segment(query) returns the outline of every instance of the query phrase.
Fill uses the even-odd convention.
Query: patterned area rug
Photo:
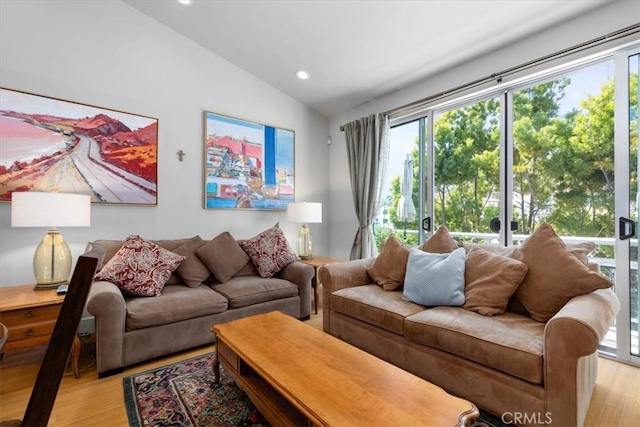
[[[219,384],[213,384],[213,374],[211,366],[214,356],[210,353],[123,378],[127,413],[131,427],[154,426],[195,427],[232,426],[252,426],[261,427],[270,425],[255,407],[246,394],[236,386],[235,382],[228,377],[222,366],[220,367],[221,379]],[[499,419],[481,411],[481,418],[472,424],[472,427],[495,427],[504,426]]]
[[[211,353],[133,375],[123,379],[127,412],[130,427],[155,426],[197,427],[212,426],[253,426],[260,427],[269,425],[244,392],[238,388],[233,380],[229,379],[221,365],[220,370],[221,378],[218,384],[213,383],[212,361],[215,356]]]

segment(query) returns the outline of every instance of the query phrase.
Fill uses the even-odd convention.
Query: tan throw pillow
[[[211,274],[211,273],[205,264],[197,256],[196,251],[206,243],[202,240],[200,236],[195,236],[176,248],[172,252],[179,255],[186,256],[186,259],[180,264],[176,270],[176,273],[181,277],[184,284],[189,287],[196,287],[202,284]]]
[[[367,270],[370,277],[385,290],[390,291],[400,288],[403,284],[410,250],[408,246],[401,242],[392,234],[383,246],[381,251],[371,266]]]
[[[493,254],[508,257],[510,257],[513,252],[518,246],[507,246],[488,244],[481,244],[469,242],[461,242],[461,246],[464,247],[467,254],[473,249],[478,248],[486,251]]]
[[[229,232],[223,232],[204,245],[197,249],[196,254],[213,274],[219,283],[225,283],[246,265],[250,258]]]
[[[584,264],[588,266],[589,262],[588,258],[590,254],[594,252],[597,246],[594,242],[584,242],[576,244],[566,244],[568,252],[577,258]]]
[[[467,253],[465,268],[465,301],[463,308],[487,316],[491,316],[504,313],[510,298],[527,274],[528,266],[522,262],[505,256],[495,254],[479,248],[471,248]]]
[[[600,273],[591,270],[575,256],[569,253],[566,246],[549,224],[542,224],[513,252],[512,257],[526,263],[529,269],[525,278],[518,288],[515,294],[518,299],[536,321],[545,322],[552,317],[573,297],[589,293],[597,289],[608,288],[612,286],[612,282]]]
[[[434,253],[451,253],[459,247],[455,241],[450,235],[445,225],[441,225],[432,236],[431,236],[419,247],[422,251]]]

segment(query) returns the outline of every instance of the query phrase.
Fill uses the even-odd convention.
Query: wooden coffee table
[[[215,381],[219,380],[219,363],[245,392],[272,425],[295,426],[305,425],[328,426],[394,426],[417,425],[460,426],[470,424],[480,413],[472,403],[449,394],[439,387],[280,312],[272,312],[213,326],[211,330],[216,334],[216,355],[213,365]]]

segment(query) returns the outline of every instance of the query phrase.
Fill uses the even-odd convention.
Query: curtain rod
[[[385,115],[389,115],[412,110],[431,101],[469,89],[496,79],[499,84],[504,76],[517,72],[525,70],[534,66],[578,52],[596,46],[640,32],[640,23],[621,29],[588,41],[525,63],[520,65],[509,68],[497,73],[493,73],[490,75],[436,94],[388,111],[384,112]],[[344,131],[344,125],[340,127],[340,131]]]

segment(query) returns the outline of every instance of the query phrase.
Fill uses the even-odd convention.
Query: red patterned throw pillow
[[[108,281],[113,283],[123,290],[130,294],[140,296],[159,296],[165,284],[172,273],[186,257],[175,254],[151,242],[147,241],[136,235],[131,235],[126,240],[124,244],[95,277],[94,281]]]
[[[256,236],[241,243],[242,247],[251,258],[257,269],[261,277],[268,278],[272,277],[283,268],[289,264],[300,259],[290,248],[286,239],[283,233],[279,227],[279,222],[273,227],[264,231]]]

